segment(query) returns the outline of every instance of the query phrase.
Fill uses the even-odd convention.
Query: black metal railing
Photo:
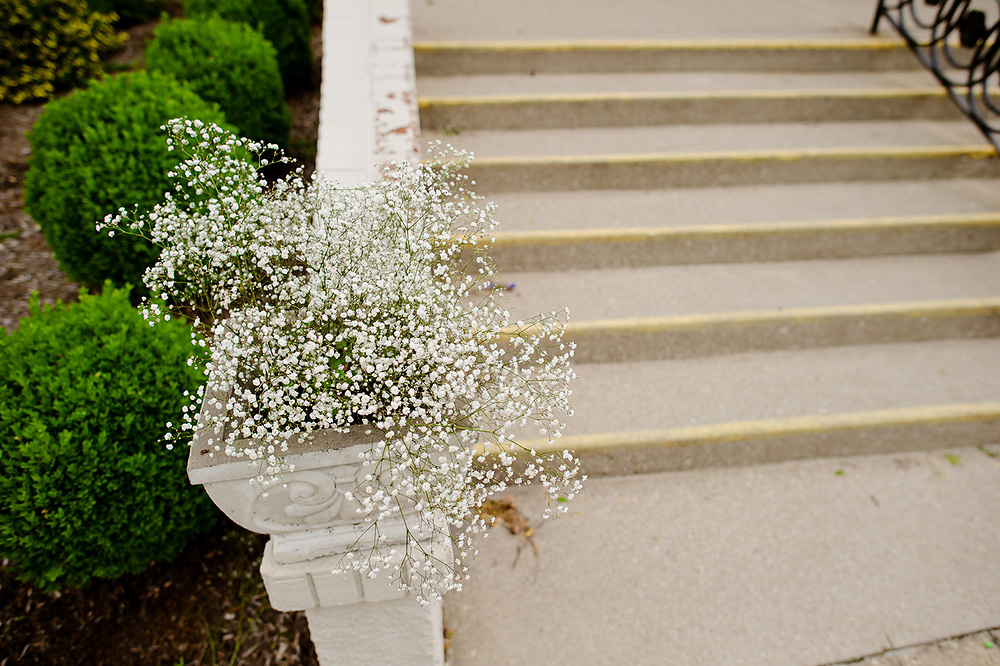
[[[882,19],[888,20],[914,53],[945,87],[952,100],[980,129],[1000,153],[1000,39],[1000,0],[880,0],[870,32],[875,35]]]

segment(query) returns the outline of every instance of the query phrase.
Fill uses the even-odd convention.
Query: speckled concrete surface
[[[1000,466],[995,447],[818,460],[593,479],[562,521],[535,526],[531,545],[497,527],[472,566],[467,590],[445,600],[453,664],[634,664],[812,666],[868,659],[864,666],[997,664],[980,631],[1000,626]],[[710,115],[712,123],[664,130],[628,115],[628,130],[565,107],[565,129],[522,131],[502,107],[461,122],[443,114],[436,126],[444,138],[480,153],[471,172],[511,230],[602,229],[816,220],[997,210],[996,164],[986,151],[949,153],[909,149],[909,144],[984,144],[969,128],[931,124],[915,114],[912,123],[757,127]],[[415,42],[545,42],[522,51],[484,46],[449,69],[447,49],[417,51],[427,66],[421,96],[814,89],[818,87],[921,86],[920,73],[891,54],[876,60],[868,30],[875,2],[799,0],[580,3],[573,0],[484,2],[414,0]],[[885,344],[716,356],[710,348],[701,359],[580,364],[573,434],[730,424],[735,419],[791,420],[996,400],[995,339]],[[840,264],[817,300],[807,295],[810,280],[823,280],[823,261],[812,278],[781,270],[754,297],[747,267],[700,266],[579,273],[515,275],[522,311],[573,304],[579,317],[625,317],[659,313],[791,306],[765,300],[799,293],[811,304],[855,296],[861,301],[892,300],[894,260]],[[680,40],[740,44],[742,62],[729,53],[646,52],[637,46],[607,55],[559,52],[567,41]],[[811,445],[826,451],[903,451],[878,430],[812,433]],[[919,284],[945,290],[957,274],[933,278],[932,260],[897,283],[900,298],[911,301]],[[748,43],[813,41],[786,61],[747,50]],[[836,65],[816,45],[840,40],[868,43]],[[529,488],[515,497],[530,519],[538,512],[538,496]],[[925,430],[933,446],[959,446],[947,430]],[[995,279],[974,280],[976,288],[950,294],[988,293]],[[800,74],[777,73],[775,68],[823,71],[809,82]],[[536,128],[558,127],[558,114],[549,109]],[[897,68],[899,73],[853,76],[846,71]],[[995,257],[981,255],[985,275],[992,275]],[[749,150],[788,147],[789,151],[767,155]],[[726,465],[724,446],[709,464]],[[995,421],[980,422],[994,442]],[[525,118],[543,113],[537,107],[518,110]],[[874,291],[855,290],[856,281],[869,281]],[[655,152],[649,161],[626,154]],[[694,153],[718,150],[718,160]],[[646,73],[609,74],[630,67]],[[637,457],[629,471],[646,471]]]
[[[927,453],[813,461],[743,468],[593,479],[563,519],[538,524],[540,489],[526,489],[515,496],[534,528],[533,546],[497,527],[481,544],[465,590],[446,599],[446,625],[452,633],[451,656],[454,666],[518,664],[771,666],[827,664],[1000,626],[1000,473],[1000,460],[974,448]],[[915,663],[961,665],[979,662],[953,661]]]
[[[934,643],[893,650],[857,661],[843,662],[834,666],[930,666],[1000,666],[1000,627],[987,631],[979,632]]]
[[[835,39],[865,37],[876,4],[869,0],[839,0],[835,3],[814,0],[756,0],[752,2],[732,2],[728,0],[702,0],[698,2],[631,0],[580,3],[576,0],[508,0],[504,2],[486,2],[482,0],[413,0],[414,41],[445,40],[563,40],[584,39],[821,38]]]

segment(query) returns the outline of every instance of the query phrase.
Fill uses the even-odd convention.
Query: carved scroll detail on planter
[[[344,493],[355,489],[362,472],[360,466],[342,466],[321,470],[306,470],[289,473],[258,495],[253,502],[251,511],[254,524],[264,532],[282,532],[289,528],[310,529],[359,521],[358,502],[345,498]]]

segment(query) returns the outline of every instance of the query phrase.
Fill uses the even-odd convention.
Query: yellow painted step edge
[[[553,52],[587,50],[622,50],[627,51],[650,50],[676,51],[685,50],[712,50],[727,51],[753,49],[758,50],[828,50],[832,49],[878,51],[907,49],[903,42],[882,38],[845,40],[762,40],[756,39],[734,40],[564,40],[542,41],[417,41],[413,46],[415,52],[451,51],[462,50],[501,52],[529,51],[533,52],[546,51]]]
[[[820,435],[834,431],[849,431],[878,428],[945,425],[986,420],[1000,420],[1000,402],[988,402],[922,406],[827,415],[819,415],[689,426],[659,430],[568,436],[552,441],[542,439],[522,440],[518,444],[541,455],[560,452],[567,449],[580,454],[592,451],[633,448],[664,448],[766,439],[800,435]],[[477,456],[487,452],[481,445],[476,451]]]
[[[572,322],[566,323],[566,335],[571,339],[575,337],[598,334],[634,334],[703,329],[712,326],[753,326],[778,322],[801,324],[831,319],[863,317],[904,317],[908,319],[930,319],[1000,315],[1000,298],[972,298],[894,303],[795,308],[774,310],[734,311],[729,312],[645,318],[634,318]],[[525,333],[531,334],[534,329],[528,328]]]
[[[785,322],[789,324],[801,324],[839,318],[878,317],[892,316],[913,319],[929,319],[1000,315],[1000,297],[849,305],[793,308],[766,310],[733,311],[660,317],[630,318],[568,322],[565,326],[566,336],[571,339],[589,335],[665,333],[671,331],[698,330],[713,326],[756,326]],[[529,336],[539,333],[533,324],[512,325],[503,331],[506,336]]]
[[[938,88],[914,88],[870,89],[781,90],[692,91],[599,93],[573,93],[522,95],[452,96],[431,96],[418,98],[419,109],[426,110],[436,107],[509,105],[536,103],[625,102],[689,100],[768,100],[842,98],[849,99],[859,98],[878,99],[947,99],[946,93]]]
[[[989,159],[997,157],[993,148],[981,145],[954,146],[910,146],[871,148],[867,147],[783,149],[775,150],[722,151],[662,153],[612,154],[603,155],[531,156],[485,158],[476,158],[472,167],[484,168],[506,166],[607,164],[621,164],[692,163],[724,160],[740,162],[781,161],[796,161],[804,159],[841,159],[845,158],[864,159],[886,158],[921,159],[960,157],[975,159]]]
[[[946,226],[991,228],[1000,226],[1000,211],[994,212],[926,216],[866,218],[743,224],[727,224],[707,226],[685,226],[666,228],[614,228],[566,230],[497,231],[492,241],[481,244],[501,248],[596,243],[629,243],[682,237],[686,239],[699,238],[714,239],[748,237],[767,235],[793,235],[818,232],[870,230]]]

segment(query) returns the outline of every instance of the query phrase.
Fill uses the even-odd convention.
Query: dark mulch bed
[[[23,210],[23,181],[29,149],[25,134],[41,113],[42,105],[20,105],[2,104],[0,108],[0,325],[9,330],[15,328],[19,320],[27,315],[29,298],[32,292],[38,292],[42,302],[51,303],[58,299],[74,301],[79,287],[69,282],[59,267],[45,238],[38,227]]]
[[[15,580],[10,568],[0,569],[0,666],[31,664],[59,666],[99,665],[134,666],[234,664],[271,665],[317,664],[303,613],[281,613],[271,609],[257,568],[266,538],[226,524],[220,516],[220,525],[171,564],[152,564],[144,573],[113,580],[95,580],[83,588],[48,594]]]
[[[281,613],[270,609],[257,567],[266,537],[247,533],[220,517],[219,526],[172,563],[153,563],[144,573],[115,580],[95,580],[84,588],[46,594],[18,580],[8,562],[0,559],[0,666],[19,664],[125,666],[241,664],[251,666],[317,664],[303,613]],[[60,269],[41,231],[23,210],[23,180],[30,151],[26,135],[42,111],[43,104],[0,104],[0,326],[12,331],[27,313],[30,294],[37,291],[42,302],[75,301],[79,289]],[[315,72],[313,86],[288,100],[292,116],[291,154],[305,165],[308,174],[314,169],[319,105],[320,27],[313,25]],[[124,51],[114,57],[117,68],[141,67],[141,53],[156,23],[129,28],[130,39]]]

